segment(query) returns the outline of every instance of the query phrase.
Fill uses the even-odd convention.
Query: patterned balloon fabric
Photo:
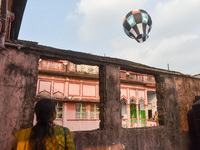
[[[147,40],[149,36],[148,35],[152,27],[152,21],[150,16],[145,10],[139,9],[138,10],[134,10],[129,12],[124,19],[123,24],[124,31],[128,37],[135,39],[137,42],[141,43]]]

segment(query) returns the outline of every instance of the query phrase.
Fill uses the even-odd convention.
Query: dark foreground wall
[[[166,131],[166,135],[174,149],[187,149],[185,150],[191,149],[190,140],[188,136],[188,130],[187,113],[192,107],[193,101],[195,98],[195,96],[199,95],[200,90],[199,83],[200,85],[200,81],[199,79],[191,78],[187,76],[162,75],[158,75],[157,77],[156,75],[156,83],[157,87],[156,88],[157,92],[158,104],[158,111],[160,115],[159,117],[160,119],[160,123],[164,125]]]
[[[36,90],[37,82],[38,61],[39,57],[37,54],[28,52],[20,51],[13,49],[7,49],[3,50],[0,50],[0,150],[10,150],[12,146],[13,140],[13,133],[20,129],[32,126],[33,114],[33,108],[35,100],[34,98]]]
[[[116,149],[112,147],[118,147],[119,150],[123,150],[121,149],[124,148],[127,150],[167,150],[171,149],[170,143],[169,142],[166,137],[165,127],[157,126],[159,127],[150,128],[130,129],[109,130],[99,130],[87,132],[77,132],[75,137],[75,141],[77,150],[105,150],[109,150],[109,148],[113,150],[117,150]]]
[[[127,150],[191,150],[190,140],[188,134],[187,113],[191,108],[194,99],[196,95],[200,94],[200,79],[191,78],[186,76],[182,76],[163,74],[157,74],[156,77],[156,85],[158,104],[158,109],[160,121],[160,126],[156,127],[143,128],[137,129],[124,129],[118,126],[120,118],[112,114],[120,114],[120,108],[112,109],[114,111],[106,113],[108,118],[115,118],[110,122],[117,124],[112,128],[100,128],[99,130],[86,132],[76,132],[75,140],[76,146],[78,150],[92,150],[99,147],[99,150],[108,149],[117,149],[112,146],[118,146],[117,148],[120,149],[124,148]],[[108,101],[110,103],[104,102],[104,105],[115,106],[119,106],[120,101],[111,95],[108,97],[104,98],[104,101]],[[116,73],[110,68],[112,73],[109,75],[116,79]],[[116,88],[114,84],[109,87],[111,89]],[[110,107],[104,106],[104,109],[111,109]],[[106,120],[101,120],[102,124],[106,123]],[[106,81],[110,85],[109,77],[108,80]],[[100,86],[100,90],[104,90],[106,88],[102,89]]]
[[[159,120],[160,126],[147,128],[133,129],[123,129],[121,126],[120,84],[120,66],[115,63],[112,63],[112,58],[99,65],[100,69],[99,79],[100,83],[100,126],[99,130],[80,132],[75,132],[75,139],[74,139],[77,150],[118,150],[122,149],[131,150],[190,150],[190,142],[188,136],[187,112],[192,108],[192,102],[197,95],[200,95],[200,80],[186,76],[179,75],[165,71],[161,71],[161,73],[151,71],[149,74],[154,74],[156,78],[156,85],[158,104]],[[0,131],[0,149],[5,150],[11,148],[13,140],[13,133],[20,129],[32,126],[33,116],[34,97],[36,93],[36,88],[39,54],[32,50],[23,48],[23,50],[19,50],[12,48],[4,50],[0,50]],[[74,56],[74,59],[80,60],[77,52],[76,55],[71,55],[72,52],[68,51],[64,56],[64,51],[53,51],[49,50],[48,53],[43,54],[44,51],[39,49],[34,49],[42,55],[54,57],[57,59]],[[87,55],[82,61],[87,63],[88,59],[95,57],[91,55]],[[154,70],[150,68],[146,70],[140,67],[141,73],[148,73],[148,70]],[[130,68],[134,71],[135,67]]]

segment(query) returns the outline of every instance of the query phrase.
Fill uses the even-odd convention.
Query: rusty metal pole
[[[7,10],[8,0],[2,0],[1,3],[0,19],[0,48],[4,48],[5,46],[5,40],[6,30],[7,16]]]

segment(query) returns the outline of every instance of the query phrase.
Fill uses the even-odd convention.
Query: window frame
[[[75,119],[88,119],[87,116],[87,103],[76,103],[76,110],[75,115]],[[77,109],[77,105],[80,104],[79,107],[80,110],[78,113]],[[83,107],[85,110],[86,111],[83,111]],[[79,113],[79,117],[77,117],[78,115],[77,114]],[[83,105],[85,105],[85,109],[84,106]],[[85,117],[82,116],[85,115]],[[84,113],[85,113],[85,114],[84,115]]]
[[[90,106],[90,119],[99,119],[100,107],[99,109],[100,105],[101,104],[96,103],[92,103]],[[93,111],[94,110],[92,113],[92,104],[94,106],[93,109],[94,107]],[[91,114],[93,114],[94,118],[91,117]],[[98,117],[97,118],[97,116],[98,116]]]
[[[54,119],[63,119],[63,102],[61,101],[55,101],[56,113],[56,118]],[[61,114],[62,116],[62,118],[58,117],[60,113],[58,110],[58,108],[62,108]],[[62,103],[62,106],[59,106],[59,103]]]

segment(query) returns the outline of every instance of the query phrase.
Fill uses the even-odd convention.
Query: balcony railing
[[[133,72],[129,72],[122,70],[121,69],[120,76],[121,80],[125,80],[134,81],[145,83],[150,83],[155,84],[155,80],[154,76],[147,75],[145,74],[141,74]]]
[[[131,118],[130,121],[130,128],[145,127],[157,126],[159,125],[158,120],[147,120],[144,118],[136,119],[138,118]],[[122,127],[125,128],[129,128],[128,124],[129,120],[128,119],[124,119],[123,117],[122,122]]]

